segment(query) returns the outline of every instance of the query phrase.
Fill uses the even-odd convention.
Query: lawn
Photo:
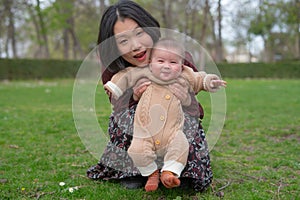
[[[300,80],[248,80],[228,80],[228,86],[226,90],[227,102],[226,121],[221,135],[211,152],[211,156],[214,178],[212,186],[204,193],[194,193],[177,189],[169,190],[162,188],[155,192],[147,193],[142,190],[127,190],[121,187],[118,183],[102,181],[91,181],[84,176],[87,168],[97,163],[97,159],[91,154],[83,144],[75,128],[72,111],[72,102],[73,80],[27,81],[0,82],[0,146],[1,150],[0,171],[0,199],[136,199],[221,199],[300,199],[300,193],[300,94]],[[99,87],[96,94],[97,117],[102,129],[106,130],[109,114],[111,109],[103,90]],[[198,95],[207,113],[203,122],[204,127],[208,127],[210,119],[210,96],[206,92]],[[60,186],[60,182],[64,182],[65,186]]]

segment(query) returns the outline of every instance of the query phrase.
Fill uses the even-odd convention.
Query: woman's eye
[[[122,40],[121,41],[120,39],[119,44],[123,45],[127,44],[128,41],[124,39]]]

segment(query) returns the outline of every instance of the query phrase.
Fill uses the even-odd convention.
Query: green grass
[[[125,199],[221,199],[299,199],[300,195],[300,113],[300,80],[228,80],[228,86],[226,90],[227,100],[227,112],[225,125],[220,138],[211,152],[211,157],[214,176],[214,182],[207,192],[194,194],[176,189],[170,190],[162,188],[152,193],[145,193],[142,189],[136,190],[126,190],[117,183],[102,181],[91,181],[84,176],[87,168],[98,162],[86,149],[79,137],[75,128],[72,112],[72,98],[73,80],[54,80],[50,81],[0,82],[0,140],[1,156],[0,165],[0,199]],[[99,90],[96,95],[98,120],[104,130],[106,130],[110,108],[104,92]],[[202,124],[207,128],[210,116],[209,94],[203,93],[199,95],[206,112],[205,119]],[[80,188],[71,193],[67,189],[76,186]],[[65,182],[66,186],[59,186],[59,182]]]

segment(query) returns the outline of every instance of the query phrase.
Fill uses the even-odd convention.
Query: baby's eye
[[[137,36],[142,36],[144,32],[144,30],[142,29],[138,29],[136,33]]]
[[[137,33],[137,36],[141,36],[143,33],[144,32],[140,31]]]

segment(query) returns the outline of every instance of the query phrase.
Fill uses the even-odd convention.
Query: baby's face
[[[150,65],[150,69],[153,75],[157,78],[164,81],[168,81],[176,78],[181,74],[182,70],[182,59],[180,55],[173,50],[162,48],[163,47],[159,47],[157,48],[152,50],[152,56]]]

